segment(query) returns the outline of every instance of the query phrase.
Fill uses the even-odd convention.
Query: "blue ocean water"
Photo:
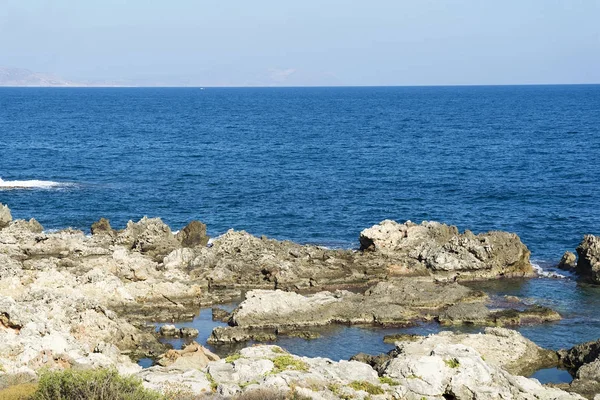
[[[118,228],[145,215],[162,217],[175,231],[194,218],[206,222],[212,236],[233,228],[281,239],[343,247],[357,247],[359,231],[384,219],[437,220],[475,231],[504,230],[516,232],[532,251],[532,258],[545,267],[556,263],[565,250],[573,250],[586,233],[600,234],[600,85],[551,86],[312,88],[80,88],[0,88],[0,177],[5,181],[40,180],[66,184],[29,190],[0,190],[0,202],[8,204],[16,218],[36,218],[48,229],[71,227],[86,229],[99,217],[107,217]],[[545,346],[558,347],[600,337],[600,320],[597,314],[600,292],[568,280],[540,279],[493,288],[496,292],[524,295],[558,307],[566,320],[549,328],[523,328],[523,332]]]
[[[85,229],[103,215],[119,227],[144,215],[160,216],[176,230],[194,218],[206,222],[213,236],[232,227],[281,239],[353,247],[361,230],[387,218],[399,220],[438,220],[478,232],[499,229],[517,232],[539,260],[557,260],[565,250],[574,248],[585,233],[600,233],[600,152],[600,85],[576,86],[430,87],[376,88],[181,88],[84,89],[70,88],[0,88],[0,177],[6,181],[36,179],[77,184],[56,190],[0,191],[0,202],[8,203],[17,218],[36,218],[47,228],[75,227]]]

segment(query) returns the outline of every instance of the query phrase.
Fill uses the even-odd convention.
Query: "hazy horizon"
[[[495,2],[455,1],[406,1],[378,0],[348,4],[341,0],[318,2],[314,0],[291,4],[262,0],[246,4],[196,2],[191,0],[182,0],[168,6],[158,1],[129,1],[109,0],[99,3],[40,0],[27,1],[5,0],[0,12],[0,66],[19,68],[56,76],[72,82],[132,86],[195,86],[218,87],[271,86],[445,86],[468,85],[577,84],[600,84],[600,26],[596,21],[600,13],[600,0],[563,2],[538,0]]]

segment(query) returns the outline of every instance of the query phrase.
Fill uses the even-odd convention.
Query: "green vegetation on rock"
[[[357,391],[364,391],[371,395],[376,395],[385,393],[383,389],[379,386],[366,381],[353,381],[353,382],[349,384],[349,387]]]
[[[78,371],[69,370],[46,372],[42,373],[36,390],[30,398],[32,400],[71,400],[75,399],[82,400],[160,400],[162,396],[155,392],[145,389],[142,385],[141,380],[131,377],[120,376],[116,370],[110,369]]]
[[[296,359],[290,355],[283,355],[275,358],[273,361],[275,368],[272,372],[276,373],[287,370],[308,371],[308,365],[304,362],[300,360]]]

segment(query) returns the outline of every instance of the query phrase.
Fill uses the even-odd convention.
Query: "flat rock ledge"
[[[212,344],[236,343],[251,340],[262,342],[276,340],[278,335],[287,335],[291,333],[306,332],[305,328],[323,326],[336,323],[341,324],[367,324],[383,326],[410,326],[417,322],[436,320],[442,325],[471,324],[485,326],[510,326],[557,321],[561,318],[557,312],[540,306],[527,306],[520,309],[491,309],[485,304],[488,298],[485,294],[454,282],[437,282],[425,277],[417,278],[413,277],[380,282],[361,294],[343,290],[332,292],[325,291],[310,295],[306,295],[278,290],[253,290],[246,293],[246,298],[231,314],[228,320],[230,327],[216,327],[207,341]]]

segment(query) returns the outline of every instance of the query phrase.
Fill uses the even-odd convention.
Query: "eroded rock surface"
[[[576,271],[583,277],[593,283],[600,284],[600,238],[592,235],[585,235],[583,240],[576,249],[578,256]]]
[[[209,393],[213,391],[218,395],[228,397],[244,394],[258,398],[281,398],[285,395],[315,399],[375,399],[442,400],[450,398],[458,400],[487,399],[583,399],[579,396],[558,389],[545,387],[535,380],[513,375],[497,363],[486,361],[478,350],[468,345],[449,342],[444,339],[430,339],[423,347],[409,344],[387,361],[379,374],[371,365],[357,361],[334,361],[324,358],[300,357],[289,353],[277,346],[256,346],[244,348],[238,353],[217,361],[209,361],[199,375],[195,369],[177,373],[164,367],[153,367],[138,374],[143,380],[145,386],[161,391],[167,391],[175,385],[182,390],[198,393]],[[490,349],[489,358],[495,352]]]

